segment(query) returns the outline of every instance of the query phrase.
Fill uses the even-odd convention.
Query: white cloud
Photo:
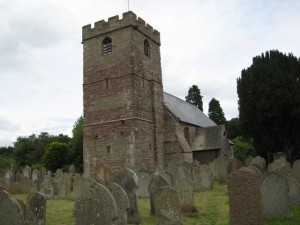
[[[81,27],[117,15],[121,18],[123,12],[127,11],[127,1],[121,0],[113,0],[108,2],[103,0],[63,0],[1,0],[0,5],[0,24],[2,32],[0,34],[0,103],[1,107],[0,116],[1,129],[0,147],[4,143],[12,143],[18,135],[28,135],[45,131],[56,133],[70,133],[73,125],[82,112],[82,60]],[[296,56],[300,57],[300,32],[299,28],[300,14],[300,2],[296,0],[285,1],[239,0],[218,1],[214,0],[155,0],[151,1],[142,0],[138,1],[130,1],[130,9],[161,33],[161,50],[164,90],[183,99],[187,92],[189,87],[194,84],[198,85],[204,98],[204,108],[207,113],[207,104],[213,97],[219,100],[227,119],[238,116],[238,112],[236,88],[236,78],[240,76],[240,71],[251,65],[251,61],[254,56],[271,49],[277,49],[283,52],[293,52]]]

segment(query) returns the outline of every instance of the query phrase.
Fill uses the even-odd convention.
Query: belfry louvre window
[[[150,57],[150,45],[148,40],[144,40],[144,55]]]
[[[102,45],[102,51],[103,55],[106,55],[111,53],[112,51],[112,39],[107,37],[103,40]]]

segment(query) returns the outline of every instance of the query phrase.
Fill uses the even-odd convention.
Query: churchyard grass
[[[215,184],[212,190],[199,192],[195,193],[195,204],[198,211],[197,213],[189,214],[184,214],[183,217],[184,225],[229,225],[229,205],[226,185]],[[47,201],[47,212],[46,225],[74,225],[75,223],[72,214],[74,203],[74,201],[66,200],[59,200],[56,199]],[[292,218],[282,218],[264,219],[264,225],[300,225],[300,206],[293,208],[292,213],[293,214]],[[150,208],[150,202],[149,198],[139,198],[139,208],[142,224],[149,225],[156,225],[156,220],[155,216],[149,216]],[[19,195],[14,195],[15,198],[25,201],[27,195],[21,194]]]

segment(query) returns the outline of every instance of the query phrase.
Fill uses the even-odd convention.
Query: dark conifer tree
[[[215,123],[219,125],[224,124],[226,123],[226,119],[223,110],[220,105],[219,101],[214,98],[212,98],[212,99],[209,103],[208,114],[209,118],[215,122]]]
[[[193,85],[193,86],[189,88],[188,93],[189,94],[185,97],[186,101],[194,105],[202,111],[203,111],[203,104],[202,97],[204,96],[201,96],[200,90],[197,85]]]

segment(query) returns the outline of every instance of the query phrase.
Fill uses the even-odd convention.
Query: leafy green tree
[[[188,95],[186,96],[185,97],[186,101],[194,105],[202,111],[203,111],[203,103],[201,94],[200,90],[197,85],[192,85],[192,87],[190,87],[188,91]]]
[[[72,135],[73,133],[70,143],[70,163],[75,165],[76,169],[78,169],[81,173],[83,170],[83,117],[81,116],[75,123],[74,127],[73,125]]]
[[[10,146],[3,146],[5,147],[0,147],[0,169],[5,169],[13,167],[15,167],[15,160],[13,158],[13,154],[14,148]]]
[[[45,152],[43,156],[43,160],[45,165],[47,169],[52,170],[50,171],[55,172],[57,169],[65,167],[68,163],[69,151],[69,145],[65,143],[55,142],[51,142],[53,143],[48,144],[45,150]]]
[[[239,136],[242,136],[241,126],[240,123],[240,119],[238,118],[232,118],[231,120],[227,121],[226,122],[226,126],[225,124],[226,128],[227,136],[228,138],[233,140],[234,139]]]
[[[244,161],[247,157],[251,155],[251,156],[255,156],[256,154],[253,144],[253,140],[251,139],[246,139],[241,136],[239,136],[234,139],[234,154],[235,158],[240,159],[238,160]]]
[[[286,152],[288,161],[293,162],[300,156],[300,60],[291,54],[286,55],[276,50],[272,50],[253,58],[253,63],[249,68],[242,70],[241,75],[237,80],[237,88],[240,118],[242,129],[245,134],[253,137],[255,149],[257,153],[270,161],[272,153],[282,151]]]
[[[225,124],[226,123],[226,119],[223,110],[220,105],[219,101],[214,98],[212,98],[212,99],[209,103],[208,114],[209,118],[214,121],[217,125]]]

